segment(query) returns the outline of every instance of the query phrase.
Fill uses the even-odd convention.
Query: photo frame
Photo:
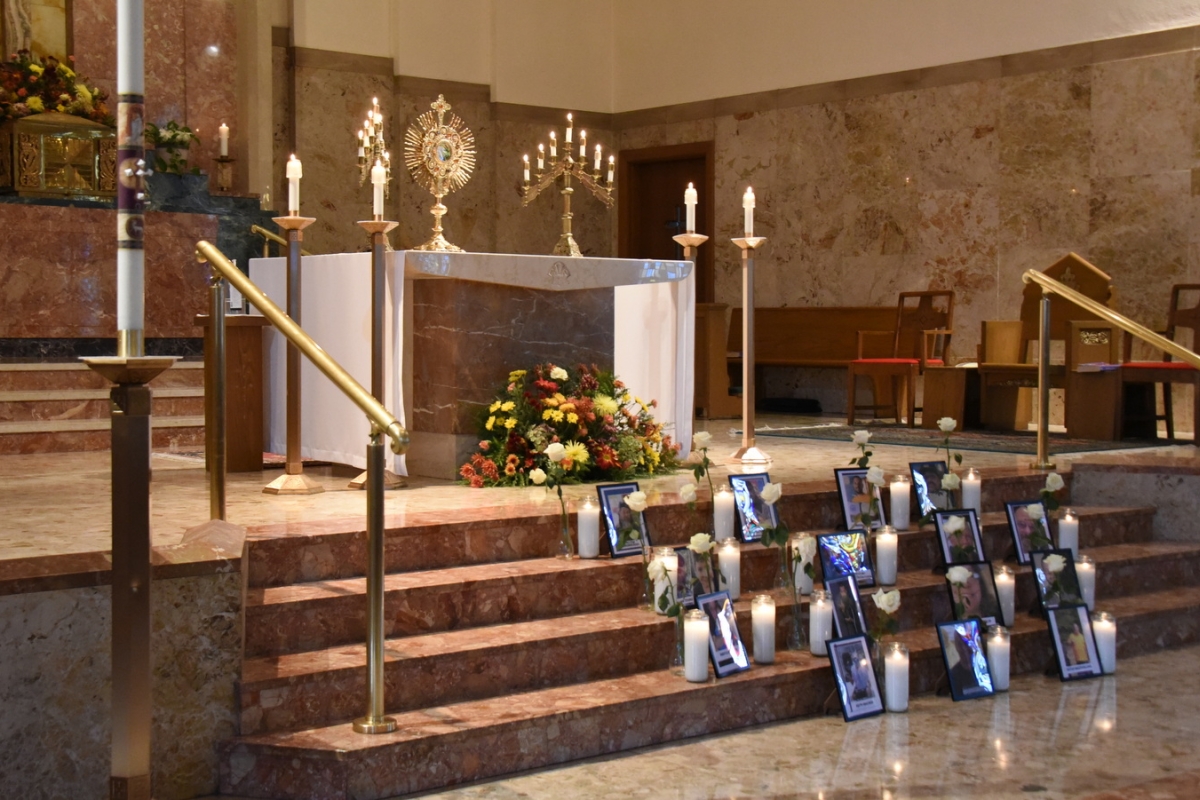
[[[728,479],[734,495],[738,526],[735,532],[740,541],[749,542],[761,540],[764,527],[776,527],[780,524],[776,506],[765,503],[761,497],[762,491],[769,482],[769,473],[756,473],[730,475]]]
[[[874,587],[876,583],[873,563],[868,546],[867,534],[860,530],[846,531],[817,535],[818,553],[821,561],[823,581],[827,582],[837,577],[849,575],[854,577],[859,587]]]
[[[1005,620],[997,592],[992,564],[986,560],[952,565],[967,570],[970,574],[969,578],[960,585],[953,583],[951,579],[954,575],[948,571],[946,578],[946,584],[949,592],[952,612],[956,621],[979,618],[988,626],[1000,625],[1011,626],[1014,620]]]
[[[716,676],[721,678],[750,669],[749,654],[740,637],[732,601],[728,592],[722,591],[698,596],[696,602],[699,609],[705,612],[708,617],[710,633],[709,649]]]
[[[936,628],[953,700],[959,701],[994,695],[994,689],[988,666],[979,618],[939,623]]]
[[[835,634],[839,637],[848,637],[866,634],[868,630],[862,608],[856,580],[850,574],[826,580],[824,584],[832,603],[832,614]]]
[[[1061,681],[1067,681],[1099,677],[1103,674],[1099,659],[1089,615],[1086,605],[1063,605],[1047,610],[1047,618],[1057,658]]]
[[[844,719],[848,722],[881,714],[884,708],[882,696],[875,676],[868,640],[865,634],[831,640],[827,644],[827,650],[835,678]]]
[[[951,507],[950,494],[941,488],[942,479],[948,472],[946,461],[929,461],[927,462],[910,462],[909,466],[912,479],[912,484],[916,494],[919,516],[925,517],[937,510],[945,510]]]
[[[620,547],[620,532],[625,527],[633,527],[635,518],[638,522],[638,528],[647,548],[651,546],[650,536],[644,513],[639,517],[625,504],[624,498],[630,494],[639,490],[639,485],[635,482],[601,485],[596,488],[605,522],[606,531],[612,557],[616,558],[631,555],[641,555],[643,545],[637,540],[628,540],[624,547]]]
[[[1052,609],[1060,606],[1080,604],[1084,603],[1074,563],[1073,554],[1070,549],[1035,550],[1031,555],[1031,564],[1038,593],[1043,609]],[[1060,556],[1062,560],[1062,569],[1056,573],[1047,568],[1047,560],[1052,556]]]
[[[1047,523],[1048,515],[1041,499],[1026,501],[1013,501],[1005,503],[1006,514],[1013,541],[1018,563],[1022,565],[1030,565],[1030,555],[1033,551],[1051,549],[1055,546]],[[1028,511],[1029,506],[1039,506],[1041,510],[1041,523],[1037,523]]]
[[[985,560],[986,556],[984,552],[978,520],[974,509],[937,510],[934,514],[934,519],[944,560],[947,565],[954,565]],[[956,520],[962,520],[961,524]]]
[[[702,559],[686,546],[674,548],[678,559],[676,597],[685,609],[696,608],[696,598],[701,595],[712,593],[717,590],[716,581],[711,559]]]
[[[879,488],[871,485],[867,480],[868,468],[839,468],[834,471],[845,522],[846,529],[861,529],[861,524],[855,520],[860,515],[869,512],[871,494],[875,496],[877,513],[872,517],[871,529],[873,530],[886,524],[886,515]]]

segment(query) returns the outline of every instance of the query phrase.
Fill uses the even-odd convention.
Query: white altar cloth
[[[405,286],[413,280],[446,277],[554,290],[614,287],[614,370],[634,395],[659,401],[654,416],[686,451],[690,446],[693,413],[695,278],[689,262],[400,251],[388,252],[383,404],[406,426],[412,382],[404,383],[405,331],[411,338],[411,303],[405,304]],[[307,256],[302,259],[301,326],[362,385],[370,389],[370,253]],[[306,359],[301,358],[302,456],[365,468],[369,426],[366,416]],[[264,330],[266,448],[281,454],[286,451],[286,339],[271,326]],[[251,259],[249,276],[271,299],[286,310],[286,262],[285,258]],[[407,475],[404,456],[395,456],[392,471]]]

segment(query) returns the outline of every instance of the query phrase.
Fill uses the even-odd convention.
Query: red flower
[[[483,470],[484,476],[493,481],[499,479],[499,474],[498,469],[495,463],[491,461],[485,461],[483,465]]]
[[[22,88],[17,91],[18,96],[22,97],[23,98],[27,96],[28,94],[27,90],[24,88]]]
[[[480,476],[475,476],[470,479],[470,486],[473,488],[482,488],[484,484],[483,480]]]
[[[490,447],[490,442],[486,441],[479,441],[479,449],[484,452],[488,451]]]
[[[468,479],[472,478],[476,475],[475,471],[470,464],[463,464],[460,468],[459,473],[464,479]]]

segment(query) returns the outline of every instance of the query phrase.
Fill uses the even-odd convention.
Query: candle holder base
[[[288,231],[295,230],[299,232],[316,222],[316,218],[312,218],[289,214],[286,216],[275,217],[271,220],[281,228]],[[302,241],[302,232],[298,241]]]
[[[395,252],[386,234],[387,234],[398,226],[398,222],[378,219],[373,220],[361,220],[356,223],[368,233],[368,241],[373,247],[374,241],[374,234],[379,233],[384,234],[384,248],[385,252]]]
[[[686,248],[697,248],[710,238],[705,235],[692,232],[681,234],[672,237],[673,241]]]
[[[582,253],[571,232],[569,231],[562,234],[552,251],[551,255],[570,257],[582,257]]]
[[[390,470],[384,470],[384,490],[390,490],[407,488],[407,481],[403,477],[398,475]],[[347,489],[364,490],[366,486],[368,472],[364,471],[347,485]]]
[[[377,718],[371,717],[365,717],[357,719],[353,722],[353,729],[356,733],[365,734],[377,734],[394,732],[397,728],[397,723],[394,718],[385,716]]]
[[[452,244],[445,239],[442,224],[442,218],[448,211],[447,207],[441,203],[441,195],[438,195],[436,203],[431,209],[435,222],[431,239],[419,246],[412,249],[422,251],[447,252],[463,252],[462,248]]]
[[[232,157],[224,156],[216,158],[217,167],[216,171],[217,175],[217,186],[219,191],[227,192],[232,188],[233,180],[233,165],[235,161]]]
[[[762,246],[767,241],[767,237],[743,237],[730,240],[740,248],[744,250],[755,250]]]
[[[274,480],[262,489],[263,493],[271,495],[311,495],[325,492],[323,486],[303,473],[297,474],[285,474]]]
[[[740,447],[729,459],[733,462],[737,462],[748,465],[750,464],[763,465],[769,464],[772,460],[770,456],[756,446]]]

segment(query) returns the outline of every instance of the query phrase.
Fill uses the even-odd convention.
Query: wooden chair
[[[856,411],[866,409],[876,412],[889,409],[898,423],[906,410],[908,427],[915,427],[917,380],[928,365],[941,365],[947,362],[953,323],[954,291],[901,292],[897,306],[894,331],[858,331],[857,358],[849,363],[847,382],[848,391],[847,412],[848,424],[854,425]],[[892,337],[891,357],[882,358],[864,358],[864,347],[868,337]],[[856,379],[859,375],[872,378],[873,405],[861,406],[856,404]],[[902,396],[906,406],[900,407]]]
[[[1072,320],[1069,324],[1069,334],[1066,345],[1065,407],[1064,412],[1067,434],[1075,438],[1110,441],[1120,440],[1122,424],[1122,385],[1120,361],[1122,331],[1113,323],[1100,320]]]
[[[1171,386],[1176,383],[1193,385],[1193,427],[1200,419],[1200,374],[1191,365],[1171,360],[1170,353],[1163,353],[1163,361],[1145,362],[1131,361],[1133,337],[1126,337],[1122,378],[1123,384],[1143,385],[1149,390],[1142,403],[1145,410],[1133,411],[1131,402],[1126,403],[1125,422],[1127,428],[1135,428],[1129,424],[1141,421],[1151,423],[1143,430],[1157,439],[1157,422],[1164,419],[1168,439],[1175,439]],[[1159,333],[1174,341],[1179,328],[1192,330],[1192,349],[1198,344],[1197,334],[1200,330],[1200,284],[1176,284],[1172,289],[1166,330]],[[1181,307],[1181,296],[1185,293],[1198,293],[1195,304],[1185,308]],[[1157,414],[1157,390],[1161,383],[1164,414]]]

